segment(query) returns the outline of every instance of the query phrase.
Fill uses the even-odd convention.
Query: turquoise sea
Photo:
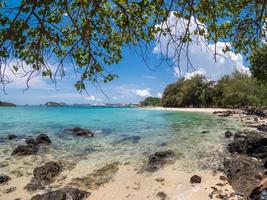
[[[137,163],[146,161],[148,155],[157,151],[168,149],[176,151],[185,162],[185,167],[190,166],[199,165],[194,161],[199,161],[209,159],[213,152],[221,151],[225,141],[223,133],[227,130],[235,130],[242,126],[235,121],[225,118],[220,118],[211,114],[183,112],[177,112],[153,110],[148,110],[137,108],[88,107],[30,107],[4,107],[0,108],[0,133],[1,143],[0,152],[3,157],[8,156],[18,143],[23,143],[24,136],[33,136],[43,133],[47,134],[53,141],[52,146],[48,149],[48,153],[55,159],[71,159],[76,162],[83,159],[91,160],[91,165],[101,165],[110,161],[130,161]],[[78,127],[89,129],[97,133],[94,138],[74,137],[65,131],[66,128]],[[13,141],[8,141],[4,139],[11,133],[17,135],[20,139]]]

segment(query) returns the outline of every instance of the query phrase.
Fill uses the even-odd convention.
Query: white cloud
[[[200,69],[195,71],[194,71],[190,73],[188,73],[185,75],[185,79],[190,79],[195,76],[198,75],[200,75],[207,76],[206,71],[204,69]]]
[[[151,96],[150,89],[148,88],[146,89],[137,89],[134,91],[137,96],[142,97],[146,97]]]
[[[162,55],[169,58],[173,59],[174,64],[180,66],[173,68],[175,76],[179,76],[190,77],[196,74],[201,74],[206,75],[209,79],[216,80],[225,74],[229,74],[236,70],[247,73],[249,73],[249,69],[243,65],[243,56],[240,54],[236,54],[231,51],[225,54],[223,50],[226,46],[230,47],[229,43],[222,42],[218,42],[215,47],[215,44],[211,44],[202,36],[196,35],[191,38],[196,42],[191,42],[188,49],[189,53],[190,60],[192,64],[195,69],[189,66],[186,57],[186,52],[183,50],[181,53],[181,58],[178,64],[177,59],[176,49],[178,48],[179,42],[171,40],[173,37],[177,39],[184,34],[186,25],[188,22],[188,20],[176,18],[172,12],[167,21],[167,22],[157,26],[164,28],[163,29],[167,27],[166,23],[171,30],[172,37],[170,34],[164,35],[166,36],[157,34],[158,41],[153,51],[156,54]],[[206,30],[205,26],[192,17],[189,29],[191,33],[197,28],[196,22],[202,26],[203,30]],[[218,55],[215,63],[214,55],[215,49]]]
[[[119,97],[113,96],[115,97],[111,97],[114,99],[119,99]]]
[[[156,96],[159,98],[162,98],[162,93],[158,92]]]
[[[100,102],[105,100],[98,98],[94,97],[96,96],[90,95],[92,96],[88,95],[90,96],[85,97],[85,100],[92,101],[97,101]]]
[[[96,100],[95,96],[92,95],[92,96],[85,97],[86,100],[91,101],[95,101]]]
[[[29,75],[30,73],[30,66],[23,64],[23,69],[21,68],[19,68],[17,72],[12,72],[10,68],[11,67],[12,67],[15,63],[13,60],[9,65],[10,67],[2,68],[0,69],[2,70],[0,74],[0,76],[4,74],[8,79],[11,82],[6,85],[7,88],[23,89],[27,89],[27,81],[28,81],[28,85],[30,88],[31,89],[37,89],[44,90],[55,89],[55,85],[46,77],[42,77],[42,75],[38,72],[33,73],[31,77],[33,77],[32,78],[28,80]]]

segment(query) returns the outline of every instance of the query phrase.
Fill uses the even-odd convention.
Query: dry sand
[[[186,172],[179,168],[179,160],[175,164],[169,165],[153,173],[144,172],[139,174],[138,167],[128,164],[119,166],[118,172],[114,175],[113,180],[99,188],[94,190],[89,190],[92,194],[88,198],[88,200],[142,200],[146,199],[155,200],[160,200],[165,199],[156,195],[160,192],[164,192],[167,196],[166,200],[206,200],[210,199],[209,195],[213,190],[211,187],[215,186],[219,190],[221,190],[222,194],[231,194],[233,191],[229,184],[219,178],[221,174],[214,175],[211,171],[194,171]],[[1,186],[1,191],[4,191],[9,188],[16,187],[16,191],[9,193],[2,193],[0,197],[1,200],[13,200],[16,198],[20,198],[23,200],[27,200],[37,193],[41,194],[45,192],[44,190],[32,193],[32,195],[22,188],[30,181],[31,173],[34,167],[30,166],[20,170],[28,175],[17,178],[12,174],[12,179],[8,184]],[[87,165],[90,161],[83,161],[78,163],[74,169],[63,171],[56,179],[55,183],[49,185],[55,190],[59,187],[63,187],[69,183],[72,178],[81,177],[92,172],[92,167]],[[199,184],[190,184],[190,177],[195,174],[196,174],[202,177],[202,182]],[[9,167],[15,168],[26,163],[22,159],[18,162],[13,164]],[[159,178],[164,180],[157,181],[158,177]],[[217,199],[215,196],[219,194],[215,194],[213,199]],[[219,183],[224,186],[215,185]]]

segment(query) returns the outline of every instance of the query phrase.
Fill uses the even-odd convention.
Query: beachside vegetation
[[[239,107],[251,105],[256,106],[267,106],[267,85],[264,85],[254,78],[248,75],[239,72],[235,72],[230,75],[226,75],[224,76],[216,82],[208,80],[205,76],[197,75],[188,79],[181,79],[174,83],[167,86],[164,91],[162,97],[161,102],[164,107]]]
[[[266,45],[261,48],[255,49],[251,56],[250,62],[251,66],[251,71],[254,77],[255,77],[259,80],[264,83],[267,83],[267,45]]]

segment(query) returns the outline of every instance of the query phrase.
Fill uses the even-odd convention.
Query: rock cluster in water
[[[71,132],[72,134],[76,136],[89,137],[94,137],[95,133],[89,130],[78,127],[75,127],[71,129],[66,129],[66,130]]]
[[[166,164],[173,163],[175,159],[176,155],[177,154],[173,151],[171,150],[168,150],[164,151],[160,151],[153,154],[149,156],[149,158],[148,162],[145,166],[145,170],[149,172],[154,172],[158,170],[160,168],[166,165]]]
[[[34,155],[38,153],[40,146],[38,145],[43,144],[48,145],[53,142],[49,138],[46,134],[40,134],[40,135],[35,138],[37,139],[29,138],[25,140],[26,145],[18,145],[13,151],[11,155],[21,156]]]

